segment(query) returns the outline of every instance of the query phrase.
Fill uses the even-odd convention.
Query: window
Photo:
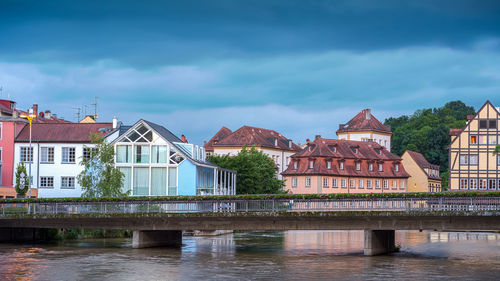
[[[364,187],[364,180],[363,179],[359,179],[358,183],[358,187],[361,189],[365,188]]]
[[[338,187],[338,183],[336,178],[332,178],[332,186],[333,188],[337,188]]]
[[[497,164],[500,165],[500,155],[497,155]]]
[[[400,181],[400,189],[405,189],[406,182],[407,181],[403,179],[401,180]]]
[[[373,163],[369,163],[369,171],[373,171]]]
[[[383,180],[383,187],[384,189],[388,189],[388,180]]]
[[[20,161],[23,162],[33,162],[33,147],[31,147],[31,149],[28,147],[21,147],[20,150]]]
[[[75,148],[73,147],[63,147],[62,150],[62,163],[75,163],[76,158],[75,155]]]
[[[297,177],[293,177],[292,180],[292,187],[297,187]]]
[[[497,143],[497,135],[491,135],[489,136],[488,137],[488,144],[491,144],[496,145]]]
[[[327,161],[327,169],[331,169],[331,161]]]
[[[380,173],[381,172],[383,171],[383,166],[380,162],[378,165],[378,169]]]
[[[470,138],[470,144],[477,144],[477,136],[475,135],[471,135]]]
[[[130,145],[117,145],[116,148],[116,162],[119,163],[131,163],[132,161],[132,146]]]
[[[40,183],[39,187],[42,188],[53,188],[54,186],[54,177],[40,177]]]
[[[399,165],[397,164],[395,164],[395,171],[398,172],[399,172]]]
[[[341,188],[346,188],[347,187],[347,183],[346,179],[341,179]]]
[[[310,177],[306,177],[305,180],[305,185],[306,187],[310,187],[311,185],[311,178]]]
[[[483,190],[487,189],[487,180],[485,179],[480,179],[479,183],[480,181],[480,184],[479,189]]]
[[[43,163],[53,163],[54,161],[54,147],[41,147],[40,150],[40,162]]]
[[[356,187],[355,182],[356,182],[355,179],[350,179],[350,183],[349,184],[350,188],[355,188]]]
[[[356,148],[352,148],[353,153],[356,154],[358,153],[358,149]]]
[[[489,120],[488,125],[489,129],[496,129],[497,127],[497,121],[495,120]]]
[[[489,179],[488,182],[488,189],[493,190],[497,189],[496,188],[496,179]]]
[[[479,128],[482,129],[487,129],[487,120],[479,120]]]
[[[328,188],[329,186],[329,178],[325,177],[323,179],[323,187],[324,187]]]
[[[158,146],[154,145],[156,146],[152,146],[152,163],[167,163],[167,146]]]
[[[469,161],[470,165],[478,165],[478,155],[470,155],[470,157]]]
[[[97,148],[84,147],[83,150],[83,159],[87,160],[91,158],[91,157],[97,153]]]
[[[478,155],[460,155],[460,165],[469,165],[467,164],[473,165],[477,165],[478,163]]]
[[[357,162],[356,165],[356,171],[360,171],[360,162]]]
[[[466,179],[461,179],[460,182],[460,189],[468,189],[468,180]]]
[[[392,189],[397,189],[397,182],[398,181],[394,180],[393,179],[392,184],[393,182]]]
[[[298,168],[298,161],[294,161],[293,165],[293,169],[297,170]]]
[[[487,136],[485,135],[480,135],[479,138],[479,144],[487,144]]]
[[[310,160],[309,163],[309,169],[313,169],[314,167],[314,160]]]
[[[470,189],[477,189],[477,179],[470,179]]]
[[[496,129],[497,127],[497,120],[479,120],[479,129]]]
[[[344,163],[342,162],[339,163],[340,170],[344,170]]]
[[[150,151],[149,146],[135,146],[135,163],[145,164],[149,163],[150,153]]]
[[[367,189],[372,189],[372,180],[368,180],[367,179],[366,184]]]
[[[66,189],[74,189],[75,187],[75,178],[73,177],[61,177],[61,188]]]
[[[375,187],[376,189],[380,189],[380,180],[376,180],[375,183]]]

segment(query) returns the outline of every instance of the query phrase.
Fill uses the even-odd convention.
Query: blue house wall
[[[184,196],[192,195],[192,196],[196,195],[197,168],[191,161],[185,159],[178,167],[178,195],[186,195]]]

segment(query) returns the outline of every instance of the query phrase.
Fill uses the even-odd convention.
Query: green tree
[[[276,170],[275,164],[267,155],[253,147],[248,150],[245,146],[239,153],[238,155],[231,157],[227,155],[219,156],[210,156],[209,161],[223,168],[235,170],[237,171],[237,194],[272,194],[283,193],[284,181],[276,178],[277,168]]]
[[[84,197],[116,197],[127,196],[130,191],[124,193],[121,188],[123,183],[124,175],[119,169],[114,166],[114,157],[115,155],[113,145],[106,142],[101,136],[95,134],[91,134],[92,143],[96,145],[95,148],[90,149],[90,157],[83,157],[80,164],[84,166],[84,170],[78,175],[77,179],[83,190],[82,195]]]
[[[496,155],[500,153],[500,145],[497,145],[494,151],[493,150],[493,155]]]
[[[30,182],[29,176],[26,170],[26,167],[23,162],[21,162],[17,165],[16,170],[16,175],[15,173],[16,180],[15,189],[18,195],[24,196],[28,190],[29,186],[29,180]],[[23,174],[23,177],[20,176]],[[23,183],[21,182],[24,181]]]

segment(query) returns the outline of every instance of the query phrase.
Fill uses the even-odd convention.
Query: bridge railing
[[[445,211],[461,211],[465,212],[480,211],[500,211],[500,197],[472,197],[444,198],[379,198],[347,199],[297,199],[291,200],[287,199],[239,200],[226,199],[222,200],[150,201],[88,202],[67,202],[11,203],[0,203],[0,215],[28,214],[90,214],[94,213],[105,214],[152,213],[207,213],[230,212],[344,212],[355,211],[422,212]]]

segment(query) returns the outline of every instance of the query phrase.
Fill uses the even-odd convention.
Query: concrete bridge
[[[235,199],[213,200],[180,200],[148,201],[143,200],[104,202],[59,202],[20,204],[0,203],[0,241],[31,240],[40,235],[41,229],[56,228],[124,229],[133,230],[133,248],[161,246],[179,246],[182,242],[182,230],[365,230],[365,255],[374,255],[392,252],[395,247],[395,230],[481,231],[500,231],[500,197],[443,197],[439,198],[381,198],[359,199],[278,199],[254,200]]]

